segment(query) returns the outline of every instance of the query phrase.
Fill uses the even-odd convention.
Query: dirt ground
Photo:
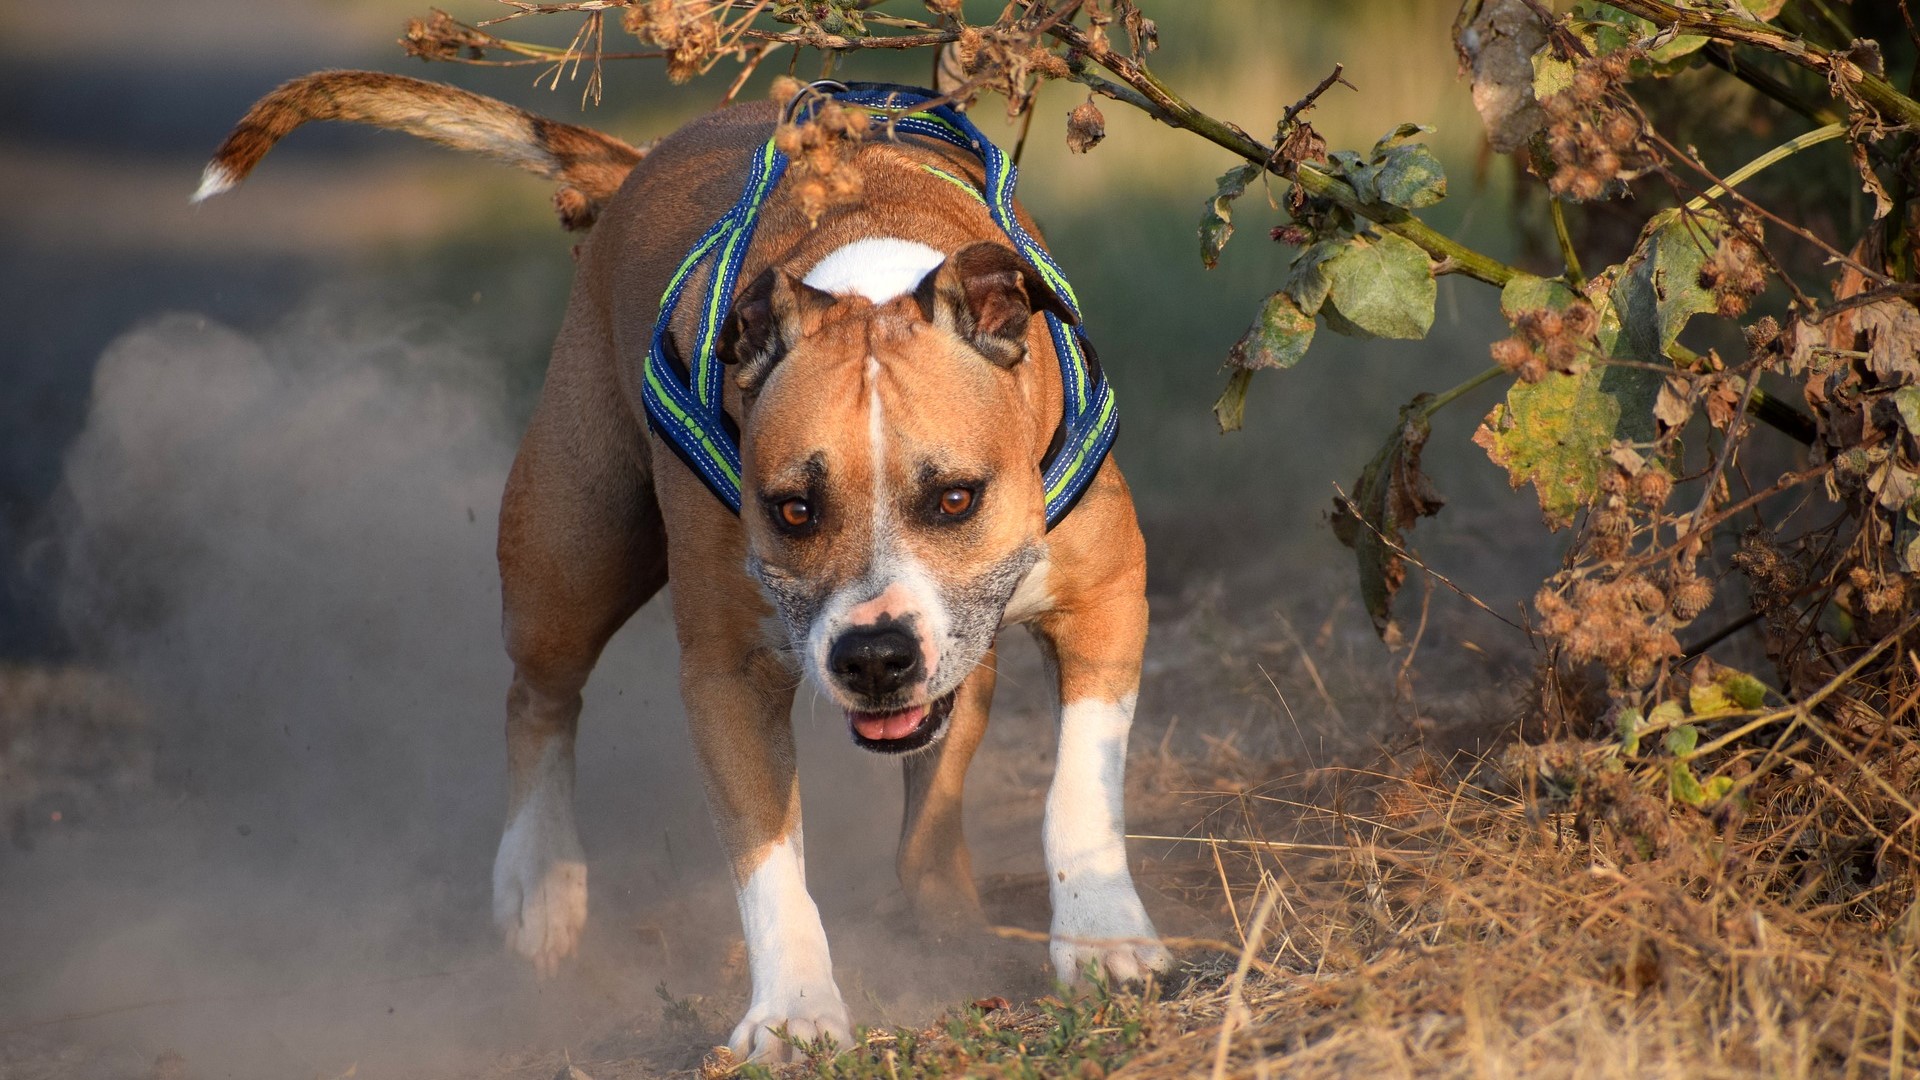
[[[450,874],[388,872],[371,941],[355,940],[354,924],[368,921],[365,896],[329,918],[288,897],[326,875],[331,860],[292,850],[258,862],[212,851],[223,842],[196,833],[232,795],[200,789],[124,676],[71,668],[10,670],[0,681],[0,761],[7,763],[4,904],[48,937],[0,978],[0,1075],[12,1080],[242,1076],[550,1077],[570,1061],[593,1078],[685,1075],[723,1037],[746,1000],[744,957],[729,891],[704,835],[655,846],[641,821],[608,832],[626,841],[591,846],[595,912],[578,962],[544,984],[501,954],[484,921],[485,860]],[[1332,767],[1376,764],[1386,750],[1440,737],[1432,717],[1418,723],[1353,658],[1370,648],[1337,602],[1318,626],[1295,627],[1279,610],[1230,610],[1216,582],[1161,598],[1130,771],[1130,825],[1132,844],[1136,873],[1158,926],[1175,938],[1238,942],[1222,875],[1242,873],[1243,860],[1192,839],[1244,833],[1246,796]],[[839,980],[860,1024],[919,1027],[972,1000],[1031,1000],[1052,992],[1043,945],[1010,937],[926,938],[913,926],[891,873],[889,835],[898,814],[897,784],[882,780],[855,807],[810,808],[810,873],[833,944]],[[968,828],[988,916],[1009,931],[1044,931],[1049,917],[1037,842],[1050,761],[1048,700],[1034,650],[1019,643],[1004,651],[994,729],[970,776]],[[809,766],[858,753],[810,720],[803,703],[799,718]],[[1218,980],[1232,955],[1194,944],[1180,950],[1188,977]],[[590,837],[604,816],[583,789],[581,813]],[[232,903],[235,889],[264,893],[261,903]],[[1261,808],[1262,830],[1274,827],[1274,807]],[[325,883],[307,901],[333,899]],[[212,894],[195,877],[218,879]]]

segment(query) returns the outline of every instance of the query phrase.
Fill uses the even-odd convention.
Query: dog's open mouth
[[[855,744],[875,752],[898,754],[920,749],[932,743],[942,732],[954,704],[957,689],[930,703],[893,711],[867,712],[848,710],[847,714]]]

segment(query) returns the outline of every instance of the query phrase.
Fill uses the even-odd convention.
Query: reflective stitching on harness
[[[673,274],[663,294],[642,381],[642,398],[651,428],[663,438],[727,507],[738,513],[741,507],[739,449],[724,411],[717,345],[762,208],[789,164],[770,138],[753,162],[739,200],[696,243]],[[1046,525],[1051,530],[1073,507],[1095,477],[1117,434],[1117,408],[1105,375],[1088,361],[1078,300],[1060,267],[1019,221],[1012,208],[1018,168],[962,114],[945,104],[904,114],[893,111],[933,99],[933,92],[905,87],[858,83],[829,95],[845,104],[889,112],[877,133],[897,132],[940,140],[979,156],[985,168],[985,193],[965,178],[928,163],[920,168],[961,188],[978,201],[1073,317],[1073,324],[1047,311],[1049,334],[1061,368],[1064,404],[1058,446],[1040,464],[1046,500]],[[667,353],[670,322],[694,271],[709,261],[713,265],[701,304],[693,356],[684,381]],[[818,98],[802,97],[794,111],[803,117]]]

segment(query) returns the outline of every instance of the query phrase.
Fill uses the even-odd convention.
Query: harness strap
[[[736,515],[741,508],[738,434],[724,410],[717,344],[761,210],[789,163],[771,137],[755,158],[740,199],[697,242],[675,272],[663,294],[642,381],[642,398],[651,426]],[[937,97],[931,91],[880,84],[852,84],[828,95],[804,92],[789,109],[801,121],[825,96],[852,105],[897,113],[878,129],[937,139],[977,155],[985,166],[985,192],[964,178],[929,164],[921,168],[958,186],[981,203],[1015,248],[1073,315],[1071,325],[1052,312],[1044,313],[1063,376],[1063,415],[1051,446],[1040,464],[1046,499],[1046,525],[1050,529],[1066,516],[1091,483],[1117,435],[1118,419],[1112,391],[1081,325],[1079,303],[1059,266],[1019,221],[1012,208],[1017,168],[964,114],[944,103],[904,113]],[[692,363],[684,363],[676,356],[668,328],[691,276],[709,260],[714,266],[701,306]]]

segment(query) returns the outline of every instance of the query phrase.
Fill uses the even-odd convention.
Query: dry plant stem
[[[1920,626],[1920,613],[1910,617],[1898,628],[1873,646],[1852,664],[1802,701],[1789,708],[1765,714],[1695,749],[1689,758],[1697,758],[1721,749],[1762,728],[1781,721],[1809,716],[1811,710],[1856,677],[1892,645]],[[1907,801],[1896,793],[1896,798],[1905,806]],[[1644,731],[1650,732],[1657,729],[1650,724]]]
[[[1611,6],[1646,19],[1662,28],[1701,34],[1720,41],[1767,49],[1824,77],[1831,76],[1850,86],[1861,99],[1889,121],[1910,126],[1920,126],[1920,103],[1899,92],[1890,82],[1867,72],[1849,60],[1771,25],[1697,8],[1682,8],[1663,0],[1607,0]]]
[[[1251,1023],[1251,1017],[1242,1000],[1247,973],[1256,962],[1255,955],[1279,897],[1279,888],[1270,886],[1252,918],[1246,939],[1233,975],[1231,979],[1227,1005],[1223,1015],[1213,1062],[1212,1080],[1221,1080],[1226,1071],[1232,1036],[1236,1024]]]
[[[911,49],[945,44],[959,39],[961,33],[956,30],[910,35],[850,37],[811,31],[780,32],[748,28],[742,31],[741,37],[777,44],[794,44],[832,51],[863,49]]]
[[[1742,62],[1729,46],[1712,44],[1702,50],[1702,54],[1708,61],[1721,68],[1759,92],[1769,97],[1816,124],[1844,122],[1845,113],[1829,105],[1812,101],[1787,84],[1774,77],[1771,73]]]
[[[1477,597],[1463,589],[1446,576],[1434,569],[1405,547],[1395,542],[1366,521],[1359,508],[1337,483],[1333,487],[1337,497],[1344,510],[1369,531],[1392,553],[1418,568],[1479,609],[1509,626],[1526,633],[1528,628],[1500,614]]]

